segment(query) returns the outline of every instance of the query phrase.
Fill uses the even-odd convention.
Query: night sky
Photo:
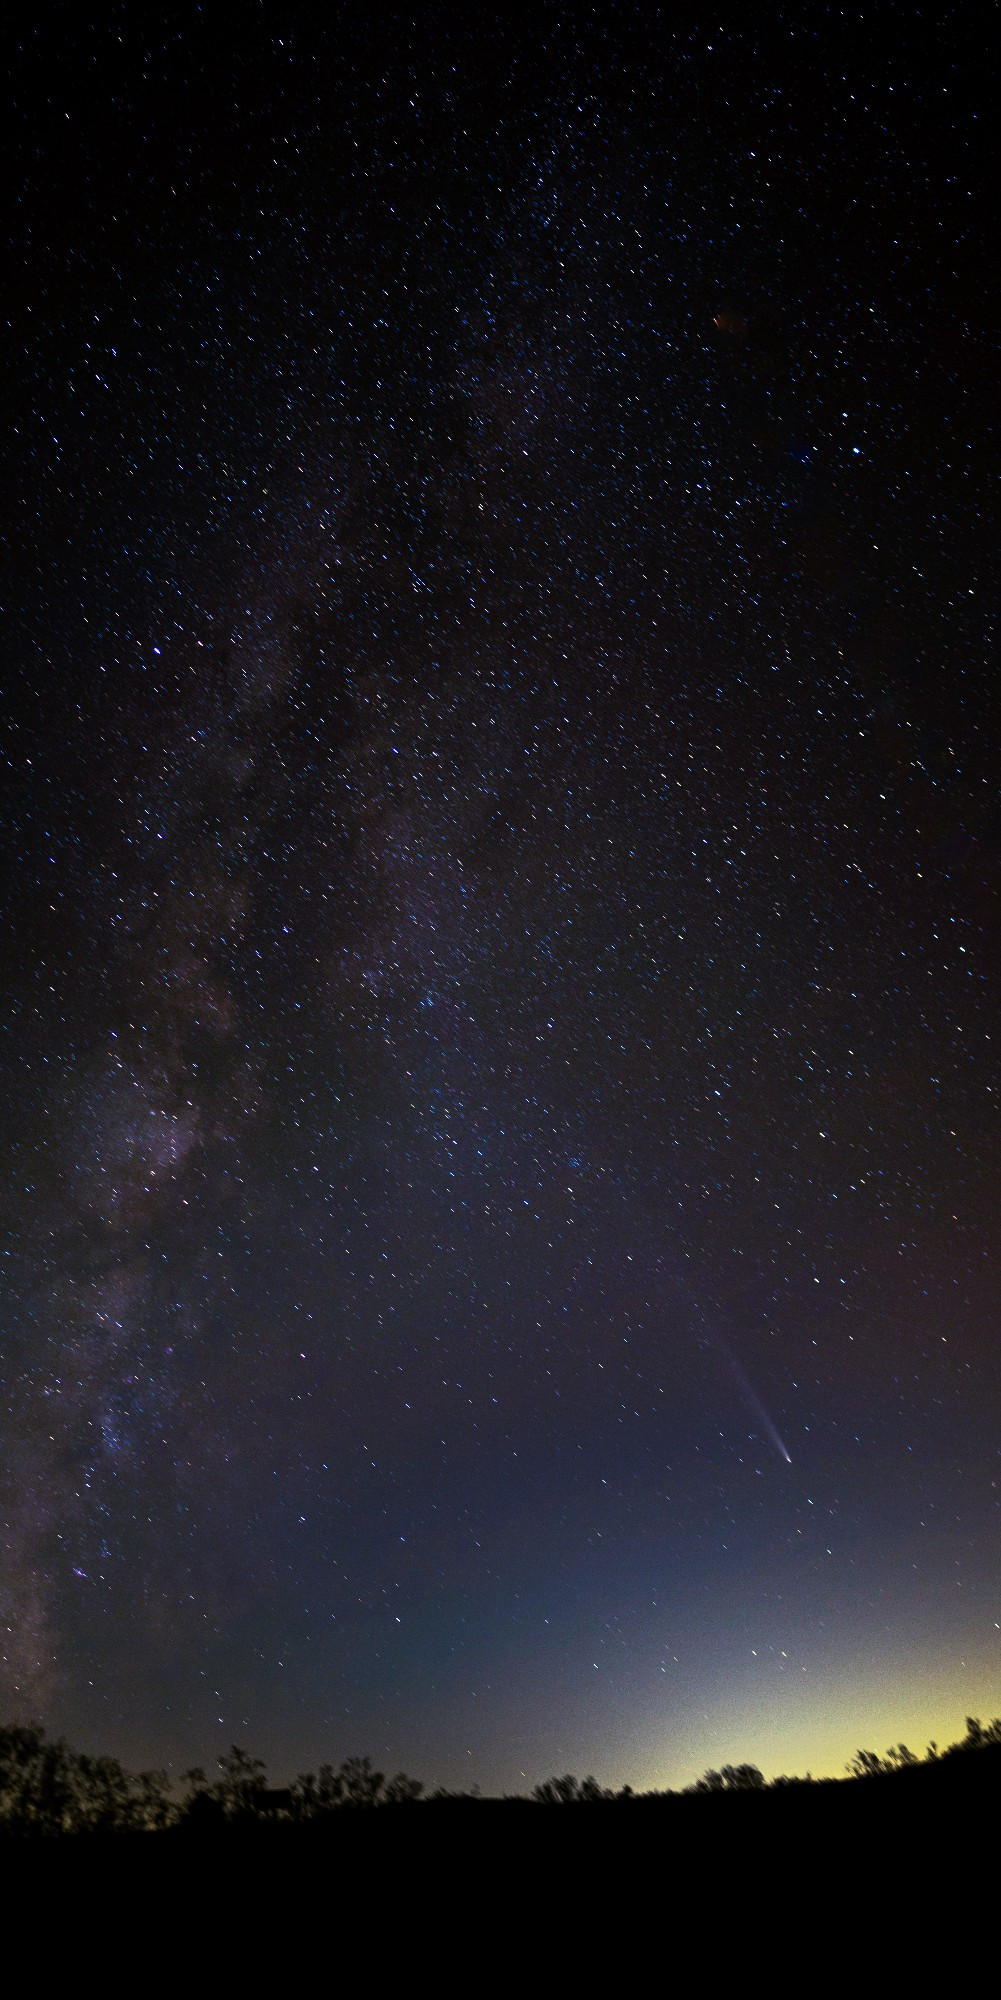
[[[5,250],[3,1144],[1,1709],[137,1763],[208,1764],[234,1740],[286,1773],[356,1753],[435,1782],[518,1788],[565,1769],[639,1786],[683,1782],[712,1762],[837,1772],[857,1744],[950,1739],[1001,1704],[997,1212],[1001,687],[993,657],[999,308],[991,149],[997,83],[969,6],[536,7],[532,12],[338,7],[14,9],[3,142],[16,196]]]

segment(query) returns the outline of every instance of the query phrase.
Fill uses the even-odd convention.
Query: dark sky
[[[998,1020],[999,684],[994,654],[999,313],[991,148],[997,84],[971,7],[552,7],[525,10],[248,7],[141,8],[14,10],[3,133],[16,194],[6,255],[3,1100],[3,1707],[134,1762],[206,1763],[235,1739],[284,1772],[358,1752],[432,1780],[515,1787],[559,1768],[652,1785],[731,1757],[836,1771],[858,1743],[947,1736],[999,1704]]]

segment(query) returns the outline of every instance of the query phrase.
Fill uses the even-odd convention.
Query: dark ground
[[[788,1979],[811,1986],[931,1977],[966,1983],[994,1922],[999,1750],[888,1777],[716,1797],[670,1796],[602,1806],[541,1810],[524,1801],[460,1800],[336,1816],[320,1828],[259,1827],[210,1839],[181,1834],[19,1844],[3,1856],[7,1911],[39,1934],[49,1924],[48,1952],[96,1972],[95,1956],[127,1990],[195,1977],[294,1990],[334,1986],[347,1974],[374,1987],[391,1978],[477,1986],[498,1977],[686,1979],[713,1984],[727,1974],[758,1983]]]

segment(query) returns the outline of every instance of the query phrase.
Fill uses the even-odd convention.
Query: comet
[[[781,1458],[788,1464],[792,1463],[791,1457],[767,1409],[741,1365],[725,1342],[716,1335],[716,1343],[728,1364],[734,1379],[749,1409],[759,1422]]]

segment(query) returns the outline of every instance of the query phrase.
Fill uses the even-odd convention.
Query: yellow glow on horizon
[[[743,1698],[735,1694],[717,1702],[700,1723],[687,1724],[670,1746],[634,1743],[635,1765],[627,1780],[638,1790],[678,1787],[691,1782],[705,1770],[729,1763],[755,1763],[768,1779],[780,1775],[844,1776],[847,1764],[859,1747],[884,1752],[902,1742],[922,1757],[932,1740],[942,1749],[963,1737],[968,1714],[987,1721],[1001,1712],[1001,1685],[995,1661],[943,1663],[924,1671],[917,1663],[892,1676],[879,1675],[868,1681],[853,1675],[818,1675],[812,1682],[764,1688]]]

